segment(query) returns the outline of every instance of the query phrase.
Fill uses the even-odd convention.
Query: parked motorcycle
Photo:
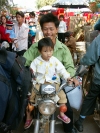
[[[54,84],[41,84],[40,87],[39,92],[35,87],[35,81],[33,81],[33,86],[34,84],[33,90],[36,94],[35,104],[31,104],[35,107],[34,111],[35,113],[34,117],[35,116],[34,130],[33,133],[54,133],[55,131],[55,113],[58,106],[59,108],[59,105],[57,103],[58,99],[57,95],[65,86],[69,86],[68,82],[62,84],[59,89],[60,90],[56,91],[56,88]],[[77,76],[83,76],[84,73],[87,72],[86,68],[82,65],[80,65],[77,70],[74,76],[72,77]],[[75,88],[73,84],[72,86],[72,92]]]

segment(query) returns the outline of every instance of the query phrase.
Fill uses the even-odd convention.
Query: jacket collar
[[[56,43],[54,47],[54,51],[55,53],[58,49],[62,49],[62,42],[60,42],[56,37]]]

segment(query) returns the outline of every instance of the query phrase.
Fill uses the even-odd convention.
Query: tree
[[[55,1],[56,0],[37,0],[37,3],[36,4],[38,9],[44,6],[48,5],[52,5]]]
[[[0,8],[2,9],[9,6],[9,4],[8,0],[0,0]]]
[[[12,3],[13,5],[13,0],[0,0],[0,10],[10,9],[11,5]]]

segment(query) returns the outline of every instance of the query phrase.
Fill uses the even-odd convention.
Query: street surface
[[[93,119],[93,116],[90,116],[86,118],[83,124],[84,124],[84,132],[80,132],[83,133],[100,133],[100,128],[98,127]],[[33,133],[33,125],[31,126],[29,130],[24,131],[23,127],[23,123],[22,123],[17,131],[13,132],[16,133]],[[59,124],[56,124],[56,128],[55,133],[64,133],[63,128],[61,121],[60,122],[57,118],[57,123]],[[74,112],[74,119],[76,120],[78,118],[79,112],[75,111]]]

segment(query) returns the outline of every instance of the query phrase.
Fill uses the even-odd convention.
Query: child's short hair
[[[28,14],[31,15],[35,17],[35,13],[33,11]]]
[[[59,18],[63,18],[64,20],[64,15],[60,15]]]
[[[43,37],[40,41],[39,39],[38,46],[38,50],[41,51],[44,46],[47,46],[52,48],[53,49],[54,49],[54,45],[51,39],[52,38],[46,37],[44,39]]]

